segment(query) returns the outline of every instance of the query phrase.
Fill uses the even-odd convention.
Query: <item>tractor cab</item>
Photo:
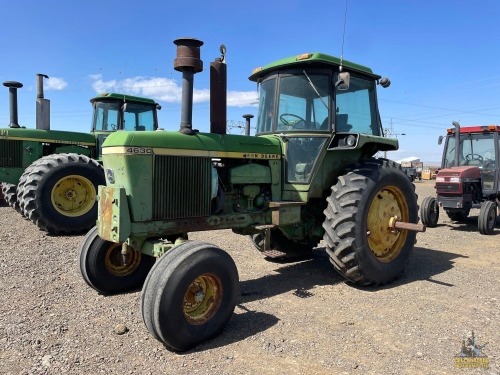
[[[156,103],[150,99],[120,94],[110,93],[105,93],[97,96],[90,100],[93,106],[94,110],[92,126],[92,131],[101,132],[110,132],[118,130],[135,131],[152,131],[158,129],[157,114],[156,110],[162,108]]]
[[[380,77],[373,74],[371,69],[322,54],[306,54],[283,60],[255,70],[250,78],[260,84],[259,109],[256,130],[257,137],[272,134],[280,136],[284,141],[284,154],[286,161],[285,176],[287,184],[293,184],[295,190],[299,184],[306,185],[311,183],[316,165],[325,149],[338,149],[355,147],[361,134],[371,136],[382,136],[380,116],[377,109],[376,86]],[[382,86],[387,87],[390,82],[384,78]]]
[[[94,110],[92,118],[92,126],[91,131],[95,133],[97,142],[98,152],[98,158],[102,156],[101,152],[103,143],[110,133],[118,130],[133,131],[153,131],[158,129],[157,110],[161,109],[161,106],[151,99],[120,94],[112,93],[103,93],[91,99]]]

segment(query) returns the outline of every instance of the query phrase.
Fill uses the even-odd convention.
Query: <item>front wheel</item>
[[[107,295],[130,291],[140,288],[154,264],[157,258],[146,255],[130,248],[124,257],[122,254],[122,244],[106,241],[99,237],[96,226],[89,231],[80,244],[80,271],[87,284],[101,293]]]
[[[141,311],[145,325],[155,338],[162,342],[168,347],[176,351],[185,351],[206,340],[219,334],[229,320],[234,310],[239,292],[239,283],[238,274],[235,263],[226,252],[214,245],[202,242],[190,241],[175,247],[164,254],[152,269],[143,288],[141,299]]]
[[[398,231],[390,228],[391,219],[413,223],[418,223],[418,214],[417,197],[412,184],[396,163],[382,159],[372,159],[361,164],[343,176],[339,177],[337,184],[332,187],[332,193],[327,199],[328,205],[324,212],[326,218],[323,224],[325,230],[324,239],[330,259],[335,269],[349,281],[362,285],[379,285],[388,283],[403,273],[415,243],[416,233],[411,231]]]
[[[496,224],[497,214],[497,206],[495,202],[489,201],[485,201],[481,206],[478,218],[478,229],[481,234],[489,235],[493,233]]]
[[[439,207],[436,198],[432,197],[426,197],[423,201],[421,207],[421,214],[420,212],[422,223],[426,226],[432,228],[436,227],[438,222],[439,216]]]

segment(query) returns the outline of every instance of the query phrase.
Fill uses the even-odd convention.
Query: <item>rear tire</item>
[[[17,201],[16,189],[17,187],[16,185],[7,183],[2,183],[2,194],[3,192],[4,199],[9,206],[14,208]]]
[[[411,231],[392,232],[389,227],[389,220],[397,215],[400,221],[418,223],[418,214],[417,197],[412,184],[396,163],[382,159],[372,159],[359,165],[344,176],[339,177],[337,184],[332,187],[332,193],[327,199],[328,206],[324,212],[326,219],[322,226],[325,230],[324,239],[330,259],[335,269],[348,280],[360,285],[381,285],[390,282],[403,273],[415,243],[416,233]]]
[[[161,257],[151,271],[144,286],[141,298],[141,312],[146,326],[153,336],[170,348],[176,351],[185,351],[206,340],[219,334],[232,316],[239,293],[239,283],[238,274],[235,263],[226,252],[214,245],[201,242],[190,241],[175,247]]]
[[[486,201],[481,205],[480,212],[478,218],[478,228],[480,233],[485,235],[489,235],[493,233],[496,224],[497,214],[497,206],[495,202],[490,201]]]
[[[72,154],[53,154],[37,163],[26,179],[21,200],[21,204],[25,213],[39,228],[52,234],[61,235],[84,233],[94,226],[97,218],[97,204],[96,200],[98,185],[106,185],[102,166],[94,160],[84,155]]]
[[[438,221],[439,217],[439,207],[436,198],[432,197],[427,197],[422,201],[420,216],[423,224],[427,227],[433,228],[437,226]]]
[[[27,214],[25,212],[23,203],[22,198],[24,192],[24,188],[26,183],[28,179],[29,174],[32,172],[36,165],[48,157],[46,156],[37,160],[27,167],[21,176],[18,183],[16,191],[17,197],[17,201],[14,207],[19,213],[27,218]]]
[[[79,248],[80,252],[80,257],[79,262],[81,274],[87,284],[102,294],[109,295],[135,290],[142,286],[150,270],[155,263],[156,258],[151,256],[145,255],[131,248],[126,256],[128,262],[123,265],[121,251],[122,245],[104,240],[98,236],[97,227],[93,227],[87,234],[82,241]]]

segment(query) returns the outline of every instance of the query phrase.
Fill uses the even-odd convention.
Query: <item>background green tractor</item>
[[[0,129],[0,178],[3,196],[7,203],[31,220],[41,229],[53,234],[70,234],[86,232],[95,225],[97,214],[97,203],[96,198],[98,185],[105,184],[104,173],[101,164],[101,146],[108,135],[118,130],[130,131],[157,130],[157,111],[159,107],[153,100],[126,95],[109,93],[99,95],[91,99],[94,110],[91,133],[50,130],[50,102],[43,96],[43,79],[48,76],[38,74],[38,80],[36,122],[36,129],[29,129],[18,125],[17,96],[17,89],[23,87],[21,83],[13,81],[4,82],[4,86],[9,87],[11,120],[9,127]]]
[[[182,351],[218,334],[232,315],[238,295],[238,273],[232,257],[214,244],[186,240],[188,232],[231,228],[235,233],[252,237],[255,245],[266,257],[293,258],[306,256],[323,239],[333,267],[349,281],[361,285],[378,285],[390,282],[403,273],[416,239],[416,232],[426,229],[418,223],[417,199],[413,185],[396,162],[372,157],[378,152],[398,149],[397,139],[384,138],[376,98],[376,85],[389,86],[389,81],[373,73],[369,68],[318,53],[290,57],[256,69],[249,78],[260,85],[259,106],[256,136],[226,134],[226,78],[225,47],[221,47],[222,56],[211,63],[211,132],[203,133],[192,129],[193,74],[203,70],[199,49],[203,43],[195,39],[178,39],[174,68],[183,73],[183,96],[180,131],[173,132],[114,133],[107,138],[102,149],[107,186],[99,186],[99,213],[97,226],[87,233],[80,247],[80,268],[85,281],[102,294],[113,294],[143,287],[141,304],[143,320],[151,334],[171,349]]]

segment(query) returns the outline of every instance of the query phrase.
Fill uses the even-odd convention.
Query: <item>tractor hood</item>
[[[207,157],[229,157],[259,159],[279,159],[281,155],[280,140],[274,136],[252,137],[241,135],[202,133],[196,133],[192,135],[186,135],[176,131],[146,131],[142,132],[116,132],[109,135],[103,145],[103,154],[150,154]]]
[[[84,133],[67,131],[49,130],[18,128],[0,128],[0,139],[7,140],[32,141],[36,142],[59,143],[79,145],[90,146],[95,146],[95,137],[90,133]]]
[[[480,179],[480,175],[481,176],[479,167],[475,166],[463,166],[459,167],[456,167],[441,169],[436,176],[436,182],[449,182],[451,178],[472,179]]]

